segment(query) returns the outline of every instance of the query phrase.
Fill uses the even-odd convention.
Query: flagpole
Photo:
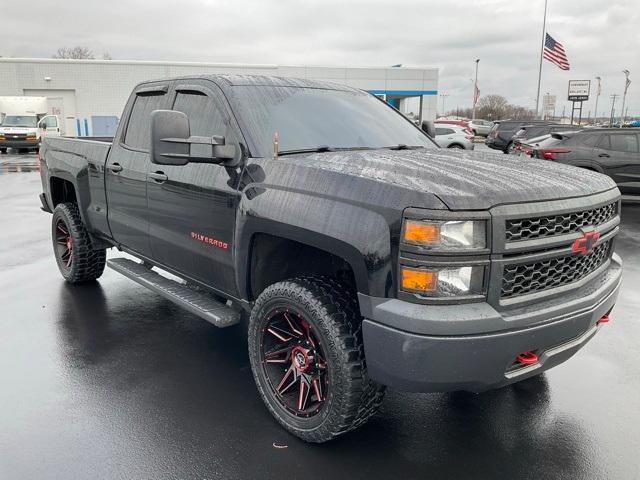
[[[539,66],[539,70],[537,90],[536,101],[536,117],[538,116],[539,108],[539,104],[541,85],[541,79],[543,60],[543,54],[545,42],[546,26],[547,8],[548,0],[545,0],[544,14],[543,21],[542,37],[540,53]]]

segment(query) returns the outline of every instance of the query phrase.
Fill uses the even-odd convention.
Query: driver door
[[[184,165],[165,165],[151,164],[147,181],[149,224],[149,236],[153,259],[185,276],[202,282],[221,291],[233,295],[236,289],[232,255],[235,219],[239,198],[235,183],[226,166],[216,164],[191,163]],[[240,138],[236,128],[231,126],[231,117],[224,98],[212,83],[194,80],[188,85],[177,85],[174,94],[173,110],[184,112],[189,118],[191,136],[224,135],[227,143],[235,143]],[[192,145],[191,150],[192,155],[204,155],[197,149],[205,145]]]

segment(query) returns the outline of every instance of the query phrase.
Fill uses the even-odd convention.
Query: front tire
[[[383,399],[385,388],[368,379],[362,342],[361,323],[355,298],[337,281],[323,277],[304,277],[279,282],[265,289],[259,297],[252,311],[249,323],[249,356],[254,377],[259,393],[270,412],[281,425],[291,433],[308,442],[325,442],[360,426],[376,412]]]
[[[94,280],[100,277],[104,271],[106,260],[106,249],[93,249],[90,237],[83,224],[77,204],[73,203],[61,203],[55,207],[52,218],[52,237],[54,253],[59,270],[65,280],[70,283],[80,283]]]
[[[462,145],[458,144],[452,144],[447,148],[454,149],[464,149],[464,147]]]

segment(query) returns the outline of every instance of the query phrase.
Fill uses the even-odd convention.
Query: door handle
[[[158,183],[162,183],[166,181],[169,177],[161,171],[156,171],[158,172],[152,172],[148,174],[148,177],[152,179]]]
[[[610,158],[610,155],[606,153],[602,153],[597,156],[605,158]]]
[[[112,163],[114,164],[107,165],[107,169],[111,171],[113,173],[117,173],[123,170],[123,167],[118,163]]]

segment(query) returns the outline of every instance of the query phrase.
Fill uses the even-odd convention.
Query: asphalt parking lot
[[[438,478],[635,479],[640,477],[640,325],[640,206],[625,206],[617,248],[625,262],[623,286],[610,323],[575,358],[540,377],[513,386],[478,395],[465,393],[420,395],[390,391],[380,412],[364,427],[329,444],[308,445],[282,431],[259,400],[250,371],[242,327],[219,330],[109,269],[97,283],[77,287],[64,283],[57,270],[50,243],[50,215],[39,211],[40,180],[33,155],[2,155],[0,159],[0,306],[0,479],[173,478],[243,478]]]

